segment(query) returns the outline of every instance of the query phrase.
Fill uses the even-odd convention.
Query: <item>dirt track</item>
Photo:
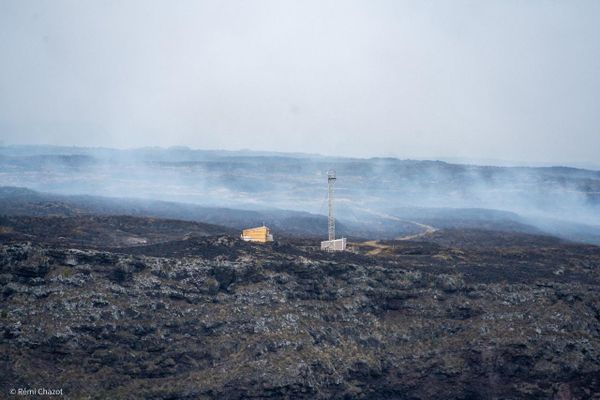
[[[368,209],[361,209],[379,217],[400,222],[413,224],[423,229],[420,233],[396,237],[395,240],[405,241],[418,239],[424,236],[430,235],[438,230],[438,229],[430,225],[425,224],[414,221],[407,220],[391,215],[375,211]],[[388,245],[382,244],[374,240],[363,242],[360,244],[374,248],[367,253],[370,255],[375,255],[381,253],[385,249],[391,247]]]

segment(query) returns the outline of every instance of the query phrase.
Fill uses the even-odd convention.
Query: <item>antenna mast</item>
[[[328,241],[321,241],[321,250],[330,251],[346,251],[347,238],[336,239],[334,209],[333,205],[334,203],[334,186],[336,179],[336,171],[332,169],[327,172],[328,182]]]
[[[336,180],[336,174],[335,170],[329,170],[327,174],[328,176],[328,240],[331,241],[335,240],[335,222],[333,205],[334,189],[334,184]]]

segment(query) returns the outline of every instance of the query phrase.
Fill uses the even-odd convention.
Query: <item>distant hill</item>
[[[28,189],[13,187],[0,187],[0,215],[9,216],[58,217],[77,217],[93,215],[105,216],[120,215],[161,218],[200,222],[238,230],[247,227],[267,224],[276,235],[323,237],[327,234],[327,220],[325,216],[303,212],[273,209],[269,210],[247,210],[227,208],[208,207],[191,204],[141,199],[123,198],[112,198],[96,196],[73,196],[42,193]],[[414,233],[419,229],[412,224],[395,222],[391,224],[374,216],[372,224],[337,222],[338,232],[346,236],[367,238],[392,237],[397,235]]]
[[[1,202],[0,215],[72,216],[84,214],[145,216],[203,222],[239,229],[264,223],[272,227],[277,235],[325,237],[326,233],[327,193],[327,170],[336,169],[338,178],[335,187],[335,212],[340,236],[389,239],[418,233],[421,229],[415,222],[442,228],[488,229],[532,233],[547,233],[572,240],[600,243],[600,171],[560,166],[542,167],[506,167],[456,164],[432,160],[404,160],[393,158],[348,158],[301,154],[243,151],[196,150],[183,147],[165,148],[154,147],[123,150],[116,149],[44,146],[0,146],[0,186],[8,187]],[[25,187],[37,192],[21,192],[13,187]]]
[[[205,206],[250,209],[290,209],[321,214],[326,193],[326,170],[337,169],[338,178],[336,189],[338,216],[349,221],[357,208],[366,207],[384,211],[400,207],[444,207],[506,210],[523,215],[533,214],[575,222],[600,225],[600,171],[559,166],[545,167],[503,167],[461,164],[430,160],[404,160],[393,158],[349,158],[267,152],[196,150],[183,147],[169,148],[145,148],[122,150],[102,148],[59,147],[51,146],[0,146],[0,186],[21,186],[44,192],[139,198],[200,204]]]
[[[265,224],[272,229],[276,237],[301,237],[322,238],[326,236],[327,216],[292,210],[268,209],[256,210],[201,206],[195,204],[131,198],[118,198],[83,195],[62,195],[43,193],[24,188],[12,187],[0,187],[0,216],[57,217],[107,216],[134,216],[197,222],[221,227],[217,234],[238,231],[247,227]],[[337,219],[337,236],[345,236],[351,239],[391,239],[411,236],[423,232],[423,223],[437,229],[474,229],[535,234],[547,234],[566,239],[600,245],[600,227],[547,218],[528,218],[512,212],[483,209],[465,209],[449,208],[403,207],[390,209],[389,213],[380,213],[364,208],[356,208],[352,213],[353,220]]]

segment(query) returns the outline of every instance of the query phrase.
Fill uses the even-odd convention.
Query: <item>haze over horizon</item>
[[[600,99],[600,3],[591,1],[557,2],[370,2],[315,1],[183,2],[40,2],[2,1],[0,9],[0,143],[118,147],[181,146],[204,149],[249,150],[310,153],[352,157],[392,156],[400,158],[458,160],[501,160],[525,164],[600,165],[600,113],[596,112]]]
[[[438,161],[450,164],[462,165],[508,167],[529,167],[533,168],[554,167],[565,167],[600,171],[600,163],[590,162],[560,162],[515,160],[505,159],[466,157],[446,157],[442,156],[422,157],[415,156],[411,157],[403,157],[391,154],[352,156],[320,153],[314,152],[296,152],[273,150],[266,148],[259,149],[239,148],[197,148],[184,145],[162,146],[141,146],[127,147],[56,145],[48,144],[7,144],[0,141],[0,154],[10,155],[11,149],[27,149],[25,153],[42,155],[50,153],[58,153],[63,155],[74,154],[86,154],[98,149],[128,153],[149,150],[165,151],[174,150],[184,150],[192,152],[207,152],[241,154],[247,154],[260,156],[267,155],[274,155],[311,158],[371,160],[388,158],[400,160],[429,161]]]

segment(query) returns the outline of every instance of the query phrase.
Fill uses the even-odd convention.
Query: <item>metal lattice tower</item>
[[[334,184],[336,180],[336,174],[335,170],[329,170],[327,174],[328,176],[328,240],[330,241],[335,240],[335,222],[333,205],[334,189]]]

